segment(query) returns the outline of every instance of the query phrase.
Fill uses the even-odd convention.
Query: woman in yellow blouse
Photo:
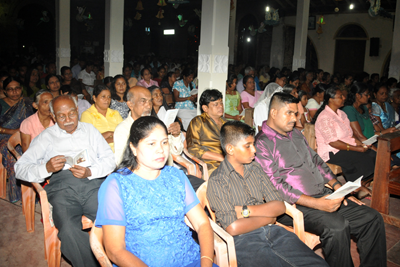
[[[121,116],[118,111],[109,108],[111,101],[111,93],[109,88],[102,84],[98,84],[94,89],[93,94],[93,98],[94,104],[82,114],[80,121],[92,124],[103,136],[114,152],[114,143],[113,139],[114,131],[116,127],[119,123],[123,121]]]
[[[202,110],[202,114],[193,118],[189,125],[186,136],[187,144],[189,152],[195,156],[203,160],[207,165],[209,174],[211,174],[220,164],[224,159],[224,157],[220,143],[220,132],[222,125],[227,121],[222,117],[224,114],[223,96],[217,89],[208,89],[203,92],[199,101]]]

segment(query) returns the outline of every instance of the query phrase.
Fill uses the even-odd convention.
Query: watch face
[[[244,210],[242,212],[243,217],[248,217],[250,212],[249,211],[248,209]]]

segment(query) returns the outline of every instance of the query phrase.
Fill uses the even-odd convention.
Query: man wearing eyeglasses
[[[78,111],[76,99],[68,95],[62,95],[53,99],[49,107],[56,124],[48,128],[33,140],[29,148],[18,161],[15,166],[16,177],[21,180],[40,183],[50,177],[49,183],[45,188],[50,203],[53,207],[53,218],[55,226],[59,231],[58,236],[61,241],[61,253],[75,266],[98,266],[97,261],[92,253],[89,242],[89,236],[87,232],[82,231],[81,218],[83,214],[94,222],[97,211],[97,196],[98,190],[105,177],[115,169],[114,155],[111,149],[98,130],[90,124],[78,121]],[[85,164],[71,165],[67,163],[66,157],[74,157],[85,149],[87,153],[84,159]]]

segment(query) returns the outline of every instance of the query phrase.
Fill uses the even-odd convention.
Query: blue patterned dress
[[[182,171],[166,165],[155,180],[148,180],[144,179],[125,168],[111,174],[100,187],[98,195],[99,204],[96,221],[96,226],[109,225],[118,225],[126,227],[125,239],[126,249],[136,256],[149,266],[200,266],[200,251],[199,246],[192,238],[191,233],[184,221],[184,217],[187,212],[199,203],[198,199],[187,178]]]

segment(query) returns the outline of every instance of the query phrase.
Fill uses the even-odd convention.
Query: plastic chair
[[[181,155],[173,155],[172,153],[173,161],[187,169],[189,175],[192,175],[206,181],[209,179],[207,164],[202,161],[188,152],[187,148],[183,148],[183,153],[186,157],[186,158]],[[203,167],[201,171],[199,166]]]
[[[6,170],[3,165],[2,162],[2,154],[0,154],[0,198],[5,199],[7,199],[6,190],[7,174]]]
[[[234,249],[233,237],[228,234],[221,228],[212,221],[210,220],[211,227],[213,228],[214,234],[214,248],[215,252],[214,263],[221,267],[237,267],[235,250]],[[98,261],[102,267],[111,267],[112,265],[104,249],[102,228],[95,227],[95,222],[92,227],[90,238],[90,243],[92,251]],[[228,260],[228,253],[225,242],[229,243],[233,247],[233,251],[231,255],[233,254],[233,258],[229,258],[229,263]],[[185,216],[185,223],[192,229],[194,228]]]
[[[304,135],[311,149],[312,149],[317,152],[317,148],[315,132],[315,126],[314,124],[306,123],[304,126]],[[338,165],[327,163],[326,163],[331,170],[335,175],[337,175],[342,173],[342,170],[340,166]]]
[[[30,232],[34,232],[35,207],[36,195],[36,191],[39,195],[41,206],[44,231],[44,236],[45,258],[47,261],[49,267],[59,267],[61,262],[61,250],[60,252],[61,242],[57,237],[58,231],[54,225],[46,192],[39,183],[32,183],[21,181],[22,198],[23,212],[25,216],[27,231]],[[7,147],[17,160],[22,156],[15,150],[16,146],[21,144],[20,131],[11,136],[8,142]],[[93,222],[85,216],[82,216],[82,228],[83,230],[92,228]]]
[[[276,224],[282,227],[291,232],[295,233],[309,248],[314,249],[314,247],[320,243],[319,237],[311,233],[305,232],[304,227],[304,223],[303,216],[302,212],[297,209],[286,202],[284,202],[286,207],[286,213],[293,218],[293,227],[287,226],[276,222]],[[215,213],[211,210],[209,202],[206,195],[207,187],[207,182],[205,182],[197,189],[196,193],[203,208],[207,207],[213,221],[216,222]]]

